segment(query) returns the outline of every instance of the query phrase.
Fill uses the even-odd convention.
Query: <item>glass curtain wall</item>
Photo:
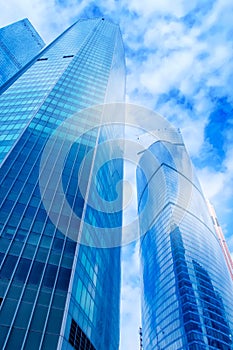
[[[148,148],[158,161],[158,166],[153,172],[153,176],[147,182],[143,172],[139,167],[137,171],[138,209],[141,213],[147,200],[150,186],[152,202],[140,223],[141,228],[147,227],[146,233],[142,236],[140,251],[142,271],[142,315],[143,345],[145,350],[160,349],[166,350],[181,349],[200,350],[219,349],[228,350],[232,349],[233,307],[233,291],[232,282],[225,261],[218,238],[214,229],[201,188],[190,163],[190,177],[185,176],[187,163],[182,161],[188,157],[181,135],[177,131],[169,145],[164,141],[157,141]],[[146,163],[143,155],[140,162],[141,169],[151,165]],[[161,178],[166,183],[162,186]],[[179,162],[179,171],[176,169]],[[171,154],[175,155],[175,161]],[[179,202],[177,199],[180,192]]]
[[[39,186],[40,162],[44,147],[56,128],[65,120],[84,108],[106,102],[122,101],[124,97],[124,87],[125,76],[124,53],[119,27],[107,20],[106,19],[79,20],[39,54],[26,66],[2,89],[0,99],[1,129],[1,141],[0,146],[2,162],[0,180],[1,185],[0,244],[1,273],[0,278],[0,299],[1,303],[0,318],[1,329],[0,342],[0,349],[108,349],[118,349],[119,339],[120,248],[104,249],[81,246],[64,234],[65,230],[73,229],[79,236],[81,227],[72,227],[72,222],[61,209],[60,194],[54,181],[52,171],[46,174],[48,190],[54,194],[52,202],[64,227],[63,234],[50,219],[44,207]],[[95,147],[101,139],[99,129],[85,134],[74,142],[67,156],[62,173],[63,188],[71,209],[79,217],[88,217],[90,209],[84,205],[88,192],[83,196],[77,187],[78,175],[82,161],[86,154]],[[103,197],[108,192],[110,200],[115,195],[114,188],[116,182],[123,177],[123,165],[109,162],[99,180]],[[99,121],[100,115],[77,114],[79,131]],[[57,159],[47,159],[56,168],[57,160],[66,143],[66,138],[62,137],[61,142],[55,143]],[[108,217],[93,213],[93,226],[108,226]],[[104,177],[114,173],[112,186],[106,187]],[[121,223],[121,215],[119,212],[114,219],[117,224]],[[117,89],[114,83],[116,73],[118,77]]]

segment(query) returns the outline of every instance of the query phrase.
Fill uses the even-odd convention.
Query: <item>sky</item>
[[[47,44],[76,20],[80,18],[105,17],[119,24],[122,32],[125,48],[127,72],[127,101],[148,107],[161,114],[181,130],[186,146],[194,164],[205,194],[214,205],[230,249],[233,256],[233,218],[232,214],[233,204],[232,196],[233,192],[233,92],[232,84],[233,78],[233,0],[130,0],[101,0],[96,2],[87,0],[80,1],[74,0],[0,0],[1,4],[0,27],[27,17],[38,31]],[[123,249],[122,296],[122,317],[121,350],[138,349],[139,345],[138,328],[140,324],[139,299],[140,284],[139,275],[138,242]]]

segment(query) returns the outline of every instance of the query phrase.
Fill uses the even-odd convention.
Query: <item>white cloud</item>
[[[183,76],[185,70],[190,70],[192,63],[192,54],[188,51],[184,51],[182,52],[173,52],[168,56],[163,57],[159,57],[156,53],[148,57],[148,61],[142,65],[142,72],[140,78],[140,83],[145,87],[153,94],[159,94],[167,92],[172,88],[177,86],[180,82]]]
[[[138,0],[131,0],[124,4],[129,8],[130,11],[134,11],[144,17],[151,17],[152,15],[156,16],[161,15],[167,15],[179,17],[184,16],[187,12],[191,10],[196,2],[197,1],[190,1],[189,0],[188,5],[186,1],[180,0],[175,1],[169,0],[166,1],[160,0],[155,1],[147,0],[142,1]]]
[[[205,118],[196,120],[192,120],[191,118],[187,118],[187,119],[181,127],[181,129],[185,145],[188,151],[190,156],[196,156],[200,152],[204,139],[204,128],[207,122]]]
[[[229,200],[233,195],[233,147],[229,147],[226,157],[223,163],[222,171],[217,171],[207,165],[203,168],[197,171],[199,179],[202,184],[205,191],[207,197],[216,203],[223,203]]]
[[[201,183],[205,193],[206,197],[210,199],[211,201],[217,195],[222,192],[225,183],[224,181],[224,177],[225,179],[224,173],[220,173],[215,171],[214,170],[207,167],[197,171],[198,177]]]
[[[121,332],[120,349],[124,350],[129,349],[135,349],[139,348],[139,337],[138,330],[141,325],[140,318],[140,301],[139,303],[140,290],[139,286],[134,288],[129,284],[124,284],[121,291],[122,295],[122,309],[121,328]]]
[[[141,324],[140,313],[140,294],[139,271],[139,254],[138,252],[139,246],[138,242],[137,244],[132,244],[123,248],[122,253],[122,279],[121,302],[121,312],[122,316],[121,321],[121,344],[120,348],[123,350],[130,349],[135,349],[139,348],[139,336],[138,331]]]

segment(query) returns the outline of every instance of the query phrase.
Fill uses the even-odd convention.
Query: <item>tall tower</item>
[[[0,317],[0,349],[51,349],[117,350],[119,343],[120,253],[120,248],[104,249],[80,245],[65,232],[73,232],[77,239],[85,233],[82,225],[74,225],[71,215],[65,210],[55,177],[60,172],[62,186],[69,207],[77,217],[88,221],[94,232],[96,227],[110,227],[115,224],[121,227],[122,213],[108,215],[94,210],[86,204],[88,197],[93,195],[88,190],[89,180],[92,175],[92,168],[97,156],[94,151],[97,145],[111,134],[112,129],[104,130],[97,128],[86,132],[100,122],[101,112],[94,112],[77,113],[84,108],[108,102],[123,101],[125,92],[125,74],[124,51],[119,27],[104,18],[88,20],[79,20],[37,55],[2,87],[0,99],[1,141],[0,147],[1,155],[0,254],[1,269],[0,280],[0,300],[1,304]],[[108,201],[115,196],[115,185],[123,177],[123,164],[119,161],[106,163],[100,171],[97,181],[100,194]],[[55,143],[51,147],[54,157],[44,151],[55,130],[65,121],[75,115],[74,119],[69,119],[67,132],[58,135]],[[43,188],[39,187],[41,177],[46,180],[44,188],[51,196],[49,204],[57,221],[52,220],[45,207]],[[72,133],[74,136],[77,129],[79,134],[68,150],[62,169],[59,168],[59,161]],[[83,166],[82,161],[89,151],[91,155],[89,171],[82,174]],[[78,182],[81,175],[87,180],[83,193],[78,187]],[[92,230],[88,235],[91,244]],[[80,130],[86,130],[80,137]],[[45,161],[41,166],[42,155]],[[99,157],[105,157],[100,151]]]
[[[180,133],[174,130],[171,132],[169,140],[162,137],[159,141],[152,143],[148,150],[157,160],[157,165],[151,170],[151,164],[147,160],[147,151],[143,153],[137,170],[138,210],[140,214],[150,197],[147,213],[140,217],[140,227],[144,230],[141,240],[140,253],[142,269],[142,321],[144,350],[167,350],[220,349],[229,350],[233,348],[233,289],[232,282],[221,247],[208,211],[205,199],[191,164],[187,153]],[[149,167],[151,175],[148,181],[142,170]],[[157,132],[165,134],[167,130],[161,130]]]
[[[0,29],[0,87],[15,74],[35,56],[46,45],[28,19],[24,19],[9,25]]]

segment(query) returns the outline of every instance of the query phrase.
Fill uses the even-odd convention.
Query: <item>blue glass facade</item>
[[[35,56],[45,45],[43,41],[39,35],[31,24],[28,19],[24,19],[7,26],[0,29],[0,87],[15,74]]]
[[[201,188],[190,163],[190,177],[186,177],[187,172],[185,168],[188,162],[183,162],[188,156],[180,134],[175,132],[168,145],[165,140],[156,142],[149,147],[149,151],[158,159],[158,167],[153,170],[153,176],[147,181],[142,170],[151,165],[146,162],[146,156],[142,156],[140,163],[141,168],[137,168],[138,209],[141,213],[150,193],[151,203],[145,216],[140,216],[140,228],[147,232],[141,238],[140,254],[142,269],[142,315],[143,345],[145,350],[160,349],[166,350],[201,349],[220,349],[229,350],[233,348],[233,287],[220,244],[212,223]],[[176,166],[179,162],[179,172]]]
[[[1,303],[0,318],[1,329],[0,338],[0,349],[11,349],[118,349],[119,341],[120,253],[120,248],[104,249],[80,245],[63,233],[72,228],[77,235],[81,234],[82,227],[72,227],[72,220],[62,209],[56,184],[53,180],[53,172],[46,173],[47,179],[47,187],[54,195],[52,200],[64,229],[62,234],[50,219],[44,207],[39,186],[40,160],[45,144],[57,127],[65,120],[86,107],[102,103],[120,101],[124,100],[125,76],[124,53],[121,36],[118,26],[104,19],[79,20],[39,54],[15,76],[8,83],[1,91],[0,101],[1,135],[1,173],[0,256],[1,260],[0,299]],[[100,227],[111,227],[112,223],[121,226],[122,217],[120,212],[111,218],[85,205],[85,199],[77,187],[77,176],[82,173],[82,161],[86,154],[98,144],[109,137],[115,131],[111,128],[93,131],[85,134],[73,143],[65,162],[62,174],[63,186],[69,205],[75,214]],[[112,182],[107,185],[105,176],[99,176],[98,180],[100,195],[111,200],[115,195],[115,185],[123,175],[123,165],[121,161],[107,162],[101,175],[109,175]],[[91,127],[102,115],[77,114],[79,129],[87,125]],[[66,143],[64,134],[60,141],[54,145],[58,159]],[[47,161],[56,166],[57,159],[51,159],[49,153]],[[96,157],[106,157],[100,153]]]

